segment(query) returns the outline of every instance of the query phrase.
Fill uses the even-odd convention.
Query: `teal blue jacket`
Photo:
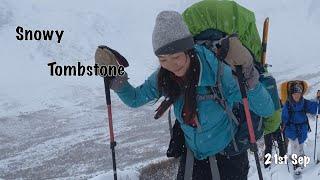
[[[174,112],[177,119],[180,123],[184,134],[187,146],[193,151],[194,155],[197,159],[204,159],[221,151],[231,142],[232,138],[231,130],[236,131],[236,126],[234,122],[230,120],[222,107],[212,99],[202,100],[197,102],[198,116],[200,127],[194,128],[184,123],[182,116],[182,112],[184,100],[181,96],[174,104]],[[116,92],[122,101],[130,107],[138,107],[143,105],[160,97],[157,87],[157,79],[158,69],[141,85],[135,88],[128,83],[126,83],[119,89]],[[207,89],[208,86],[214,86],[216,82],[218,61],[214,54],[203,46],[195,45],[195,49],[200,63],[200,73],[197,91],[198,94],[208,94]],[[266,117],[272,115],[274,111],[272,99],[262,84],[258,83],[255,88],[248,90],[248,98],[250,109],[260,116]],[[230,107],[236,102],[241,102],[241,95],[236,81],[232,75],[231,68],[228,66],[224,66],[224,73],[222,79],[223,94]]]

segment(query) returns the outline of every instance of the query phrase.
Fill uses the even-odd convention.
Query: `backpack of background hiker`
[[[251,112],[252,117],[252,121],[257,139],[262,138],[263,132],[270,133],[278,129],[281,121],[281,110],[277,88],[275,79],[268,73],[266,67],[260,61],[262,47],[260,37],[256,26],[254,13],[247,9],[232,1],[205,0],[194,4],[185,10],[182,15],[190,31],[193,35],[196,43],[204,45],[209,49],[213,51],[216,48],[215,43],[223,37],[236,33],[242,43],[251,53],[255,59],[254,63],[260,75],[259,81],[263,84],[271,96],[274,104],[275,113],[271,117],[263,118],[263,125],[260,124],[262,118]],[[245,117],[240,117],[238,113],[234,113],[241,122],[235,135],[236,143],[240,145],[239,151],[242,152],[250,147],[248,131],[246,125]],[[232,155],[237,154],[231,143],[230,146],[225,149],[225,154]],[[233,107],[233,111],[242,112],[241,107],[237,109]]]

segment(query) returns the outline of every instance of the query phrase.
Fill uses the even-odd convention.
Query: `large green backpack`
[[[194,4],[185,10],[182,15],[191,33],[193,34],[195,42],[199,44],[204,44],[210,47],[209,41],[211,43],[218,40],[227,35],[230,35],[236,33],[244,46],[247,47],[254,57],[255,61],[255,65],[260,74],[260,81],[265,87],[267,89],[273,100],[275,112],[272,116],[264,119],[264,134],[268,134],[274,132],[279,128],[281,121],[281,107],[275,79],[267,72],[267,68],[261,64],[260,60],[262,48],[260,37],[256,25],[254,13],[233,1],[223,0],[204,0]]]
[[[190,31],[194,36],[198,36],[206,30],[210,29],[214,29],[219,30],[228,34],[237,33],[241,42],[254,54],[256,60],[260,60],[261,54],[261,42],[260,38],[255,22],[255,17],[254,13],[233,1],[221,0],[204,0],[194,4],[188,8],[183,12],[183,17]]]

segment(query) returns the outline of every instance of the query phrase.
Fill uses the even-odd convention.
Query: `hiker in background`
[[[118,76],[113,79],[110,86],[118,95],[123,102],[131,107],[139,107],[151,101],[158,100],[162,95],[166,97],[157,110],[156,116],[159,117],[172,105],[174,106],[174,112],[175,116],[179,122],[184,135],[187,149],[192,152],[196,162],[191,164],[193,167],[192,179],[197,180],[208,180],[218,176],[223,180],[231,179],[240,180],[246,180],[249,168],[248,154],[246,150],[234,156],[228,156],[220,154],[228,145],[232,143],[233,133],[237,131],[237,126],[235,121],[229,118],[225,111],[218,102],[212,99],[198,98],[198,95],[205,97],[211,93],[209,87],[215,85],[215,78],[217,74],[218,62],[216,55],[212,52],[203,46],[194,44],[193,38],[182,17],[178,12],[172,11],[163,11],[158,14],[153,32],[152,38],[153,50],[158,59],[161,67],[153,73],[143,84],[135,88],[131,86],[127,80],[127,76]],[[259,75],[253,64],[253,59],[249,52],[241,43],[237,37],[227,37],[223,43],[227,43],[230,48],[224,49],[226,53],[224,60],[232,66],[237,65],[242,65],[244,74],[247,81],[248,89],[248,99],[251,110],[261,117],[270,116],[274,111],[272,99],[266,90],[259,81]],[[230,66],[224,65],[222,70],[223,72],[221,81],[224,95],[228,106],[241,102],[241,96],[237,81],[233,75]],[[96,62],[104,62],[103,65],[111,64],[116,62],[115,56],[110,55],[111,52],[106,49],[98,48],[95,56]],[[243,52],[231,61],[228,57],[233,57],[235,49]],[[177,179],[183,179],[184,175],[180,173]],[[180,166],[184,165],[185,161],[180,161]],[[211,174],[212,169],[218,174]],[[186,168],[185,172],[192,170]]]
[[[282,123],[281,116],[280,117],[274,118],[273,117],[274,121],[271,123],[275,123],[278,124],[278,128],[276,128],[276,130],[272,132],[265,131],[264,134],[264,140],[265,146],[264,155],[268,154],[268,153],[272,154],[273,147],[275,147],[276,153],[278,156],[283,157],[287,154],[287,139],[284,134],[284,127]],[[267,158],[268,157],[264,156],[264,166],[265,168],[269,168],[271,164],[266,164]],[[282,109],[283,106],[283,104],[280,98],[279,101]],[[277,142],[277,147],[276,145]]]
[[[303,83],[291,83],[291,86],[288,87],[288,91],[287,100],[282,110],[282,121],[285,127],[285,135],[289,140],[291,147],[291,153],[300,156],[304,156],[304,151],[303,147],[304,143],[307,138],[307,134],[310,129],[310,127],[307,115],[308,113],[312,114],[316,114],[318,103],[308,100],[303,97],[303,93],[306,88]],[[301,174],[302,164],[296,164],[298,165],[293,165],[294,167],[295,174]]]
[[[277,155],[281,157],[283,157],[287,154],[285,137],[282,129],[280,125],[279,127],[276,131],[268,134],[265,134],[264,137],[265,148],[264,155],[268,154],[268,153],[272,154],[272,151],[273,147],[278,148],[278,152],[276,152]],[[264,156],[264,167],[266,168],[270,167],[271,164],[267,164],[266,161],[267,160],[266,156]],[[277,146],[274,144],[277,143]]]

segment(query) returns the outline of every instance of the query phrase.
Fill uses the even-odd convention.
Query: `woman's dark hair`
[[[198,83],[199,77],[199,73],[200,65],[198,60],[196,59],[197,57],[196,53],[194,49],[190,49],[184,53],[189,56],[190,60],[190,65],[186,73],[185,78],[178,77],[173,73],[161,67],[158,74],[158,89],[160,94],[170,99],[172,104],[180,95],[184,95],[185,102],[184,107],[184,121],[188,121],[194,117],[196,113],[196,88]]]
[[[177,77],[171,72],[161,67],[158,74],[158,86],[159,94],[163,95],[170,98],[171,99],[177,99],[180,94],[182,86],[182,79],[181,82],[179,77]],[[179,84],[179,80],[180,82]]]

